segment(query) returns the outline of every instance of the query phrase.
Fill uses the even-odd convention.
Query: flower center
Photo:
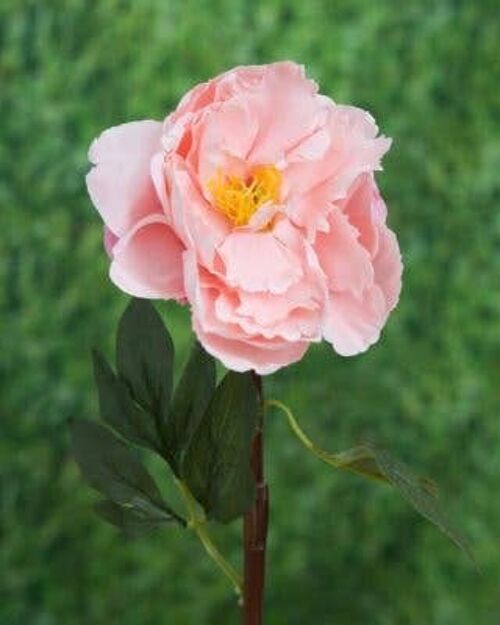
[[[220,171],[209,181],[208,185],[215,207],[237,226],[246,225],[257,210],[263,205],[270,202],[275,203],[279,201],[279,194],[282,178],[281,172],[273,165],[261,165],[253,168],[247,178],[224,174]]]

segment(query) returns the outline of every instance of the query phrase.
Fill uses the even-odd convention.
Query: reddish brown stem
[[[244,575],[243,598],[243,625],[263,625],[263,604],[265,581],[265,564],[269,501],[268,488],[265,482],[263,454],[264,445],[263,430],[263,397],[262,378],[254,373],[254,379],[257,386],[259,398],[259,417],[252,449],[251,465],[256,481],[256,497],[253,506],[244,516]]]

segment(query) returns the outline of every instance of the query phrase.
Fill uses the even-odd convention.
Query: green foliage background
[[[230,591],[192,537],[175,529],[129,544],[90,512],[94,500],[68,454],[67,419],[95,415],[96,400],[91,379],[89,348],[96,344],[111,353],[115,326],[126,300],[108,281],[99,221],[84,191],[87,145],[105,127],[136,118],[161,118],[191,85],[233,65],[290,58],[304,63],[329,96],[370,109],[395,142],[379,180],[391,208],[390,221],[399,235],[406,267],[402,302],[388,324],[382,341],[365,356],[341,360],[326,345],[312,348],[304,361],[267,380],[267,394],[283,399],[294,409],[308,433],[327,448],[340,451],[371,435],[422,471],[439,478],[451,511],[473,542],[484,575],[478,577],[459,553],[389,489],[332,471],[304,453],[278,413],[269,417],[267,454],[272,503],[266,624],[493,625],[500,622],[500,504],[499,335],[500,61],[499,2],[491,1],[255,0],[33,1],[5,0],[0,5],[0,305],[1,309],[0,402],[0,624],[5,625],[145,625],[238,623],[238,610]],[[190,337],[188,313],[170,305],[163,308],[183,362]],[[239,556],[239,527],[216,532],[235,563]]]

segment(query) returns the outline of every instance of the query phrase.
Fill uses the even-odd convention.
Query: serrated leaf
[[[365,444],[353,448],[335,455],[338,468],[344,469],[357,474],[379,481],[386,482],[390,481],[387,476],[381,469],[380,464],[377,458],[377,447],[371,444]],[[414,475],[415,480],[423,490],[437,498],[439,491],[437,484],[434,481],[422,476]]]
[[[104,357],[98,350],[92,350],[95,382],[98,390],[100,415],[102,419],[125,438],[133,443],[144,446],[156,451],[161,449],[161,439],[157,431],[154,417],[140,408],[133,400],[128,385],[116,375]]]
[[[242,515],[252,503],[255,495],[255,482],[250,465],[251,446],[257,423],[258,404],[257,389],[250,373],[229,372],[218,386],[202,419],[192,438],[185,455],[182,467],[183,477],[193,495],[203,507],[208,517],[224,522],[228,522]]]
[[[172,340],[161,318],[151,303],[146,300],[132,299],[125,311],[119,323],[117,335],[117,345],[116,352],[118,373],[129,385],[133,398],[147,411],[152,414],[160,421],[166,418],[169,412],[173,380],[173,370],[174,348]]]
[[[437,487],[432,481],[417,475],[405,464],[383,449],[379,448],[372,444],[366,444],[336,455],[337,467],[373,478],[389,482],[413,506],[416,511],[436,526],[459,548],[468,556],[475,565],[475,559],[465,536],[455,527],[439,501]]]
[[[166,513],[149,514],[135,508],[120,505],[110,500],[104,500],[96,503],[94,507],[96,512],[100,517],[121,530],[127,536],[133,538],[147,532],[173,522],[178,520]]]
[[[214,393],[216,385],[216,367],[214,359],[202,348],[200,344],[196,341],[193,346],[189,358],[175,392],[169,417],[166,422],[164,429],[165,433],[164,440],[170,457],[174,459],[174,470],[178,475],[183,454],[193,434],[197,428],[205,412]]]
[[[72,447],[75,458],[86,481],[95,489],[117,504],[133,507],[142,511],[146,514],[155,515],[166,513],[181,521],[180,517],[165,504],[153,479],[138,459],[125,444],[116,437],[111,431],[97,423],[87,420],[74,420],[71,425]]]

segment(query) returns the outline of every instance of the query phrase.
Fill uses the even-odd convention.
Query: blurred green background
[[[372,436],[419,470],[439,479],[450,511],[470,538],[483,571],[481,577],[435,529],[423,521],[390,489],[335,472],[305,454],[278,413],[269,418],[267,454],[272,503],[266,624],[271,625],[422,625],[495,625],[500,622],[500,488],[499,355],[500,45],[499,2],[420,1],[148,0],[134,2],[32,1],[3,0],[0,5],[0,205],[1,345],[0,368],[0,624],[5,625],[174,625],[238,623],[238,609],[229,589],[193,537],[175,529],[130,543],[92,515],[93,493],[84,485],[68,452],[68,418],[94,415],[97,410],[88,353],[94,344],[111,354],[115,324],[127,300],[108,281],[100,224],[85,192],[86,152],[91,139],[107,126],[139,118],[161,118],[189,87],[233,65],[289,58],[304,63],[325,94],[372,110],[384,133],[396,138],[379,180],[390,207],[390,222],[400,238],[406,268],[401,302],[378,345],[365,355],[351,359],[337,358],[327,345],[312,348],[304,361],[266,380],[268,394],[282,399],[294,409],[308,433],[325,447],[337,451]],[[169,304],[162,308],[177,343],[181,365],[190,339],[188,313]],[[216,533],[231,559],[239,561],[239,524]]]

